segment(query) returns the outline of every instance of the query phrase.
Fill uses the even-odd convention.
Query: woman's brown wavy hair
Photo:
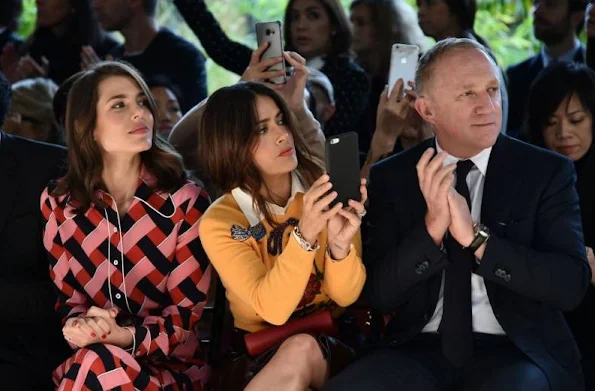
[[[333,56],[350,56],[350,52],[352,40],[352,35],[351,26],[349,19],[343,6],[339,0],[318,0],[318,1],[327,14],[331,24],[331,30],[335,31],[331,39],[331,47],[329,51],[326,55]],[[284,17],[284,29],[285,49],[291,51],[296,51],[291,32],[291,26],[293,15],[293,10],[292,6],[295,0],[289,0],[286,9]]]
[[[225,193],[229,193],[232,189],[239,187],[248,192],[253,197],[255,205],[272,227],[276,225],[271,212],[267,205],[267,199],[261,194],[261,190],[266,187],[263,177],[254,160],[254,152],[259,138],[257,100],[258,96],[271,98],[277,105],[287,121],[288,127],[293,137],[298,164],[297,170],[308,187],[323,174],[322,168],[314,162],[301,135],[297,121],[282,97],[275,91],[260,83],[246,82],[219,89],[209,97],[200,125],[198,145],[198,155],[200,164],[208,178]]]
[[[76,213],[87,211],[92,202],[104,208],[106,206],[96,194],[96,190],[106,190],[102,178],[103,160],[99,145],[94,139],[97,116],[98,89],[102,81],[111,77],[127,77],[133,80],[148,99],[148,107],[154,118],[152,146],[149,150],[140,153],[141,161],[145,168],[157,178],[153,190],[170,192],[183,184],[186,179],[186,175],[181,158],[166,141],[157,136],[158,113],[149,89],[138,71],[130,65],[122,62],[108,61],[98,63],[87,70],[80,72],[71,87],[68,96],[65,123],[68,151],[68,172],[53,191],[52,196],[69,195],[70,200],[76,208]]]

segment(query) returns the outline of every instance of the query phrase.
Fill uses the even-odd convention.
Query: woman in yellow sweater
[[[356,301],[364,285],[366,273],[360,257],[361,247],[359,228],[367,195],[364,179],[361,187],[362,203],[350,200],[348,205],[329,206],[337,195],[322,168],[324,137],[318,125],[304,105],[303,93],[308,73],[300,56],[285,54],[286,61],[294,67],[294,74],[281,89],[291,90],[287,104],[279,94],[263,84],[243,83],[218,90],[209,98],[199,132],[199,158],[208,176],[225,194],[213,204],[203,216],[199,230],[206,253],[219,274],[225,288],[236,328],[250,333],[275,325],[284,325],[290,318],[305,316],[326,309],[340,314],[340,309]],[[333,356],[320,347],[316,338],[308,334],[299,334],[289,338],[279,345],[266,365],[252,379],[245,390],[294,390],[319,389],[336,368],[326,359]]]

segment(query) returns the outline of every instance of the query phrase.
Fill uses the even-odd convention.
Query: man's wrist
[[[465,248],[469,247],[473,242],[475,238],[475,232],[473,226],[474,225],[470,225],[463,238],[462,239],[460,244]]]
[[[437,229],[435,225],[431,223],[429,218],[426,215],[425,222],[426,229],[429,235],[435,244],[439,247],[442,245],[443,239],[447,228],[443,230],[441,229]]]
[[[481,259],[485,250],[485,246],[490,237],[490,232],[488,228],[484,225],[480,223],[473,224],[473,239],[469,242],[465,241],[464,248],[474,254],[476,258]]]

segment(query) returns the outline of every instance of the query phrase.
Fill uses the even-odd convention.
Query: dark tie
[[[445,277],[443,303],[443,314],[439,331],[441,335],[442,351],[445,357],[455,366],[463,366],[473,355],[473,342],[471,296],[471,275],[474,259],[473,255],[466,251],[448,232],[444,242],[450,263],[445,272]],[[471,211],[471,202],[469,189],[466,180],[467,175],[474,165],[471,159],[457,162],[455,190],[465,198]]]

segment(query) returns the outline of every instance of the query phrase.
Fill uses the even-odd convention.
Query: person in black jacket
[[[145,0],[141,1],[125,0],[92,0],[93,8],[97,11],[100,22],[107,31],[119,31],[124,37],[124,44],[116,47],[108,54],[114,59],[124,60],[132,65],[141,72],[143,78],[149,79],[161,74],[167,76],[172,83],[180,88],[182,98],[180,102],[183,113],[207,97],[207,79],[204,55],[191,43],[166,28],[160,28],[157,23],[156,14],[157,0]],[[95,56],[92,51],[87,49],[87,62],[97,62],[101,56]]]
[[[4,133],[0,129],[0,182],[2,186],[0,193],[0,306],[0,321],[2,328],[0,339],[0,382],[4,390],[51,390],[51,372],[66,356],[69,350],[62,337],[60,322],[54,310],[56,300],[49,274],[49,262],[42,241],[42,223],[39,207],[41,193],[50,180],[57,178],[61,175],[66,154],[64,147],[31,141]],[[0,124],[7,110],[10,90],[6,79],[0,73]]]
[[[379,163],[372,168],[370,179],[369,232],[364,258],[368,274],[366,293],[369,304],[391,316],[385,332],[385,344],[372,351],[328,383],[326,390],[440,390],[575,391],[584,390],[579,351],[562,314],[579,304],[591,279],[580,222],[580,213],[572,161],[559,155],[515,140],[500,134],[501,109],[498,68],[482,45],[467,39],[445,39],[427,52],[420,61],[416,78],[418,97],[414,105],[422,117],[433,126],[437,137]]]
[[[548,66],[538,75],[530,91],[527,116],[528,134],[529,140],[534,144],[565,155],[573,161],[577,176],[577,190],[580,202],[582,224],[589,261],[594,263],[593,252],[595,237],[593,207],[595,203],[595,179],[593,146],[595,102],[595,72],[584,65],[566,62],[559,62]],[[592,281],[582,302],[576,309],[566,314],[566,318],[582,353],[582,362],[588,391],[595,390],[595,271],[592,264]]]
[[[513,137],[518,137],[525,119],[526,105],[531,85],[539,73],[553,61],[560,61],[584,63],[586,58],[585,48],[580,42],[578,37],[583,27],[587,0],[563,0],[559,1],[535,1],[533,28],[535,37],[544,45],[539,53],[518,64],[512,66],[507,70],[509,99],[510,103],[508,127],[507,134]]]
[[[333,85],[336,104],[336,112],[324,129],[327,136],[355,130],[360,135],[360,145],[364,146],[369,144],[367,129],[358,128],[358,122],[363,113],[367,103],[369,83],[366,73],[353,61],[349,53],[352,38],[349,23],[345,11],[338,0],[290,0],[286,9],[284,24],[285,50],[295,51],[304,57],[307,61],[306,65],[318,69],[327,75]],[[190,27],[198,37],[207,53],[217,64],[237,74],[241,75],[250,63],[252,49],[242,44],[230,40],[225,34],[203,0],[173,0],[175,4]]]

